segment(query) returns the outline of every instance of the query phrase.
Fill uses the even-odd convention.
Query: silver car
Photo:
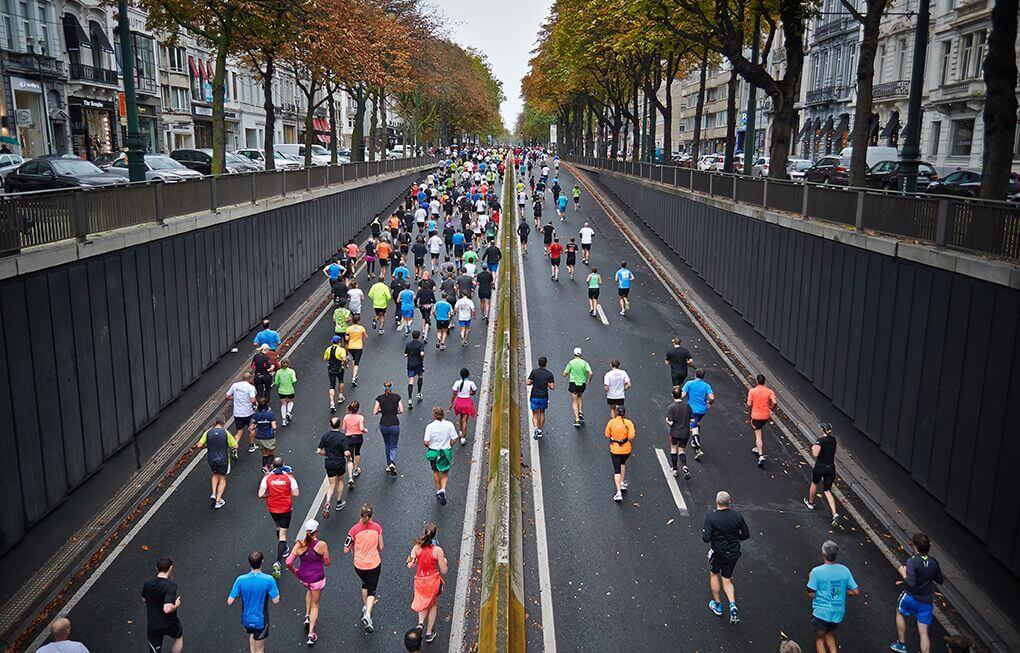
[[[204,176],[196,171],[189,169],[179,162],[166,155],[152,154],[144,154],[145,177],[148,182],[158,180],[170,183],[191,179],[200,179]],[[128,161],[126,155],[122,155],[111,164],[107,171],[129,179]]]
[[[0,181],[9,172],[19,167],[25,160],[20,156],[16,154],[0,154]]]
[[[274,164],[276,169],[297,169],[302,167],[303,163],[277,150],[274,154]],[[246,158],[256,163],[265,169],[265,155],[263,149],[253,148],[245,148],[234,152],[235,155]]]

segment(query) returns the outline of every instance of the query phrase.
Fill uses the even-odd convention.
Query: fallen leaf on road
[[[666,523],[666,525],[668,525],[672,524],[675,520],[672,518],[670,518]]]
[[[151,547],[146,545],[142,545],[141,548],[145,551],[150,551],[151,549]]]

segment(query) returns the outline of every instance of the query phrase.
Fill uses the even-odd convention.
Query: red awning
[[[214,77],[214,69],[213,64],[211,60],[207,60],[206,65],[207,79],[212,80]]]
[[[189,55],[188,58],[189,66],[193,77],[198,78],[200,77],[200,73],[197,65],[195,60],[193,56]]]
[[[328,120],[320,118],[313,118],[313,130],[321,132],[330,132]]]
[[[329,144],[331,139],[331,137],[327,134],[316,134],[317,138],[319,142],[325,144]]]

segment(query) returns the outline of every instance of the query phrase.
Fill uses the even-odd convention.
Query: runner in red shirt
[[[258,497],[266,500],[267,506],[276,528],[278,536],[278,552],[276,561],[273,565],[272,575],[279,581],[282,571],[282,561],[289,555],[290,550],[287,544],[287,531],[289,527],[292,514],[293,498],[299,496],[298,484],[290,467],[285,465],[282,457],[275,457],[272,463],[272,470],[263,476],[259,486]]]
[[[747,405],[750,409],[750,422],[755,436],[755,447],[751,450],[758,458],[757,463],[759,467],[763,467],[765,462],[762,429],[771,418],[771,411],[777,404],[774,391],[765,386],[765,376],[759,373],[756,378],[756,386],[748,391]]]
[[[560,261],[563,250],[563,247],[557,236],[549,246],[549,251],[551,270],[551,280],[555,281],[559,281],[559,273]]]

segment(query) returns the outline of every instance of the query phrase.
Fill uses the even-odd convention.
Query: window
[[[974,118],[968,119],[952,120],[952,129],[950,154],[954,156],[969,156],[971,153],[974,125]]]
[[[952,44],[950,40],[945,40],[941,42],[941,51],[939,63],[939,86],[945,86],[948,82],[951,60]]]
[[[167,51],[168,67],[171,72],[182,72],[186,70],[186,52],[184,48],[180,47],[168,47]]]
[[[906,79],[906,69],[907,47],[907,43],[906,39],[902,38],[897,40],[897,61],[896,59],[897,74],[896,79],[897,81]]]
[[[816,88],[820,86],[821,81],[820,70],[820,60],[818,55],[814,55],[812,58],[812,63],[813,69],[812,73],[811,86],[812,88]]]
[[[39,46],[41,54],[50,55],[60,50],[59,43],[54,43],[50,36],[49,23],[49,8],[48,3],[40,2],[38,6],[37,18],[40,30],[39,37]]]
[[[941,138],[941,129],[942,125],[941,121],[932,121],[930,126],[929,139],[929,155],[933,157],[937,156],[939,152],[939,142]]]
[[[232,97],[235,101],[239,99],[238,91],[237,74],[234,72],[230,72],[232,87]]]
[[[833,52],[833,62],[832,66],[833,70],[833,83],[838,86],[842,85],[843,81],[842,49],[838,47],[836,47]]]
[[[856,45],[849,45],[846,61],[847,65],[847,72],[845,78],[848,85],[854,84],[856,77]]]
[[[959,79],[963,80],[970,78],[970,71],[974,55],[975,33],[964,35],[961,39],[960,64],[959,69]]]
[[[173,110],[189,110],[188,88],[170,86],[170,100],[168,104]]]
[[[884,73],[886,65],[886,45],[880,45],[879,48],[878,58],[877,83],[884,83]]]
[[[162,102],[165,107],[170,107],[170,87],[167,85],[161,85],[161,94]]]
[[[831,76],[828,64],[829,61],[828,56],[828,51],[823,51],[821,54],[821,62],[820,67],[822,79],[821,86],[824,86],[829,84],[831,80]]]
[[[984,31],[974,32],[974,40],[975,44],[974,53],[974,61],[973,72],[970,78],[978,78],[982,77],[982,69],[985,56],[986,40],[986,35]]]

